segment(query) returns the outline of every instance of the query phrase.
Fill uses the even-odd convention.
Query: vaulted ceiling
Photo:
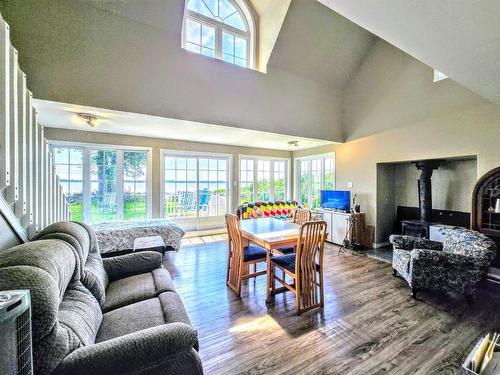
[[[421,0],[417,1],[399,0],[318,0],[335,11],[429,66],[438,69],[460,84],[495,103],[500,105],[500,0],[483,0],[479,1],[461,0]]]
[[[271,53],[263,63],[319,82],[328,84],[337,89],[344,88],[376,39],[374,35],[315,0],[247,0],[261,21],[265,23],[264,28],[260,28],[261,39],[270,30],[273,45],[269,45],[270,51],[260,51],[260,53]],[[164,16],[161,12],[155,12],[153,7],[149,8],[140,2],[126,2],[114,0],[89,0],[93,5],[97,7],[154,27],[167,28]],[[286,7],[289,3],[288,10],[284,12],[276,8],[280,5]],[[266,71],[266,67],[262,67],[261,71]]]
[[[343,89],[350,80],[376,39],[374,35],[316,1],[294,0],[290,6],[268,64],[320,82],[324,82],[338,89]]]

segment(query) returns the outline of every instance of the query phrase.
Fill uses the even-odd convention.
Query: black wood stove
[[[429,238],[429,226],[436,223],[432,223],[432,188],[431,179],[434,170],[439,168],[443,160],[423,160],[415,162],[417,169],[421,171],[421,174],[418,181],[419,202],[420,212],[420,220],[406,220],[402,221],[402,234],[416,237]]]

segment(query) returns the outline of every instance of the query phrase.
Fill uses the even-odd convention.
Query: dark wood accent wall
[[[472,204],[471,228],[483,233],[492,239],[497,244],[497,256],[493,265],[500,268],[500,213],[495,212],[496,201],[500,198],[500,166],[488,172],[479,179],[473,191]]]

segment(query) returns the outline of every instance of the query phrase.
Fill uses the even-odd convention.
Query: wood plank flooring
[[[267,306],[265,302],[265,276],[245,282],[241,300],[225,286],[227,245],[225,241],[214,242],[204,241],[199,244],[183,246],[178,253],[167,253],[165,263],[172,276],[193,324],[199,333],[200,351],[206,374],[459,374],[462,362],[480,336],[491,330],[500,330],[500,297],[485,291],[480,292],[473,306],[467,305],[462,296],[423,292],[416,301],[411,298],[409,288],[403,280],[392,276],[390,265],[364,256],[345,255],[337,256],[337,246],[326,245],[325,266],[325,307],[323,311],[311,312],[299,317],[295,316],[294,296],[289,293],[278,295],[274,303]]]

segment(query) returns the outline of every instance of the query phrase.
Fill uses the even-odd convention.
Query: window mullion
[[[216,58],[221,59],[222,59],[222,28],[220,27],[216,27],[215,31],[216,35],[215,42],[215,52]]]
[[[306,201],[307,205],[310,205],[310,162],[308,159],[307,164],[307,199]]]
[[[91,184],[90,161],[90,149],[86,147],[83,150],[83,168],[82,172],[83,194],[83,217],[85,223],[90,223],[91,218],[90,216]]]
[[[123,166],[124,160],[124,154],[123,150],[116,150],[116,163],[117,183],[116,192],[117,198],[116,196],[117,206],[117,221],[124,221],[124,208],[125,204],[124,197],[124,170]]]
[[[253,159],[254,167],[254,171],[253,192],[253,201],[256,202],[257,200],[257,194],[258,176],[258,164],[257,159]]]
[[[269,174],[270,186],[270,201],[275,201],[274,181],[274,167],[275,161],[271,160],[270,161],[270,170]]]

